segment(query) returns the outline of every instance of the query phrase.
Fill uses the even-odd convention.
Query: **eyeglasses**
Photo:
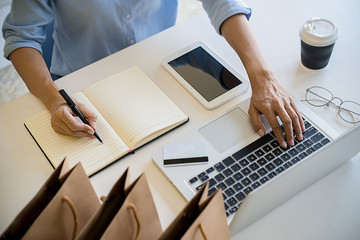
[[[317,107],[327,106],[327,107],[331,105],[337,107],[339,116],[346,122],[351,123],[360,123],[360,104],[353,101],[343,101],[338,97],[334,97],[332,93],[328,89],[318,86],[314,86],[306,90],[305,99],[301,101],[307,101],[311,105]],[[340,104],[335,103],[336,100],[340,101]]]

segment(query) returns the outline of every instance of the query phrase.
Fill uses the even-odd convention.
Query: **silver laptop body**
[[[342,136],[340,140],[333,141],[338,137],[338,133],[329,126],[300,102],[297,102],[299,109],[306,120],[327,138],[329,143],[290,167],[280,172],[274,177],[268,180],[263,184],[249,193],[241,203],[240,207],[236,207],[236,212],[228,216],[231,232],[234,234],[252,223],[299,192],[319,179],[359,152],[359,147],[354,147],[344,155],[338,156],[344,146],[349,143],[360,137],[360,128]],[[181,166],[164,166],[163,161],[163,148],[157,150],[153,152],[153,160],[158,167],[186,199],[190,200],[195,194],[199,185],[191,183],[191,179],[201,173],[205,172],[210,168],[244,147],[259,139],[258,134],[253,130],[249,116],[245,113],[249,103],[246,101],[241,103],[226,113],[210,121],[187,133],[173,141],[172,144],[192,143],[191,142],[201,143],[207,146],[209,162],[206,164]],[[298,175],[309,176],[301,181],[298,181]],[[210,178],[213,178],[215,173],[209,173]],[[272,131],[267,124],[268,131]],[[322,157],[319,161],[315,159]],[[288,184],[293,182],[297,184]],[[266,198],[266,202],[262,201]],[[322,159],[329,159],[328,161]],[[338,155],[334,154],[335,151]]]

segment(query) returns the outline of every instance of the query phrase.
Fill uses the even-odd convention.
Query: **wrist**
[[[60,105],[65,103],[64,99],[61,96],[58,91],[59,91],[59,88],[54,84],[49,84],[51,85],[47,87],[46,93],[43,99],[43,102],[49,111],[52,112]]]
[[[267,83],[267,82],[271,82],[276,81],[274,75],[270,69],[268,68],[266,64],[261,61],[253,61],[246,66],[246,70],[250,80],[252,88],[253,88],[257,86],[261,86]]]

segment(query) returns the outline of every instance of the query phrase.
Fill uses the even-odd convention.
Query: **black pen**
[[[62,89],[60,90],[59,91],[60,95],[61,95],[69,106],[76,114],[82,121],[85,125],[86,124],[90,126],[90,125],[86,118],[85,117],[76,106],[76,105],[65,91],[66,90]],[[94,135],[102,144],[102,141],[100,137],[99,136],[96,131],[94,131]]]

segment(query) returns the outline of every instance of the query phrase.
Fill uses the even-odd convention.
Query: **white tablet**
[[[200,42],[195,42],[187,47],[169,56],[162,61],[162,64],[179,83],[186,89],[204,106],[208,109],[213,109],[228,101],[238,95],[246,91],[249,85],[248,81],[233,69],[205,45]]]

